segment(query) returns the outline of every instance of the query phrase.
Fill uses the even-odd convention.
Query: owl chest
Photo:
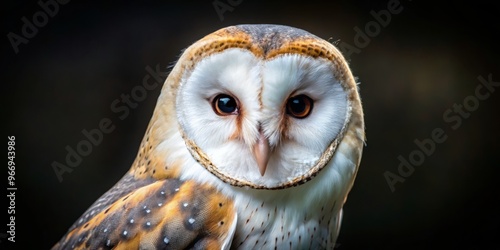
[[[332,249],[338,233],[339,215],[340,209],[331,201],[325,201],[325,202],[303,207],[307,209],[295,208],[293,204],[288,204],[282,205],[273,202],[265,203],[248,202],[247,204],[236,204],[238,208],[238,222],[234,238],[232,244],[232,249]]]

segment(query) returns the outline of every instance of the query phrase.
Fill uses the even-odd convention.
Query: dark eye
[[[238,110],[237,102],[236,102],[235,98],[225,94],[218,94],[213,100],[212,106],[215,113],[222,116],[234,114],[237,114]]]
[[[313,100],[309,97],[305,95],[297,95],[299,96],[290,97],[287,102],[286,109],[287,114],[299,119],[307,117],[311,112],[313,107]]]

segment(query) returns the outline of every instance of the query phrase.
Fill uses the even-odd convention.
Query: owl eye
[[[313,106],[313,100],[309,97],[305,95],[297,95],[299,96],[290,97],[287,102],[286,109],[287,114],[300,119],[305,118],[311,113]]]
[[[237,101],[232,97],[228,95],[224,94],[218,94],[213,100],[212,105],[214,112],[218,115],[223,116],[230,115],[234,115],[238,114],[238,108]]]

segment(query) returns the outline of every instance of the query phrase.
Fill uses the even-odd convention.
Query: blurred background
[[[5,237],[6,227],[0,227],[0,249],[23,248],[37,243],[38,249],[48,249],[61,238],[74,221],[127,171],[135,157],[161,88],[155,88],[122,120],[111,108],[111,104],[140,85],[148,67],[159,67],[166,72],[168,66],[173,65],[183,49],[205,35],[225,26],[244,23],[261,23],[284,24],[304,29],[320,37],[352,50],[346,51],[354,75],[358,77],[365,114],[367,141],[357,179],[344,208],[344,217],[337,249],[398,249],[458,247],[481,248],[496,242],[500,221],[498,202],[499,146],[499,113],[500,87],[492,87],[493,93],[482,87],[479,95],[489,95],[481,100],[475,98],[480,76],[500,83],[498,34],[500,30],[497,6],[479,1],[470,1],[465,5],[458,2],[443,4],[404,0],[394,1],[323,2],[312,0],[299,4],[291,2],[275,3],[245,0],[235,1],[218,0],[193,3],[170,2],[116,3],[70,1],[43,18],[43,9],[37,1],[13,1],[1,4],[2,37],[1,57],[2,119],[4,136],[14,135],[16,139],[16,244],[11,244]],[[54,161],[65,163],[67,145],[73,148],[85,137],[81,131],[97,128],[103,118],[109,118],[115,127],[71,173],[65,173],[59,181],[51,165]],[[426,156],[413,141],[431,139],[434,129],[442,129],[447,140],[436,144],[433,152]],[[414,163],[415,170],[392,185],[392,190],[386,178],[390,173],[400,176],[398,168],[402,158]],[[370,13],[387,10],[389,2],[399,7],[385,26],[373,24],[378,20]],[[36,31],[25,29],[23,34],[24,17],[32,21],[34,16],[39,26]],[[370,33],[368,41],[357,40],[357,29]],[[214,6],[214,2],[219,6],[227,5],[228,10],[219,15]],[[8,223],[6,202],[1,217],[3,226]],[[7,180],[5,167],[1,174]]]

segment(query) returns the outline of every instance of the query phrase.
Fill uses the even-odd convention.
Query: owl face
[[[264,60],[255,56],[250,51],[238,48],[232,48],[212,55],[200,61],[194,68],[191,74],[182,79],[177,101],[177,112],[180,123],[186,137],[191,139],[219,173],[225,176],[230,176],[240,182],[262,187],[272,188],[305,176],[318,162],[331,143],[339,137],[348,119],[348,102],[346,93],[334,75],[333,64],[324,59],[297,54],[285,54],[269,60]]]
[[[245,186],[258,189],[278,189],[299,185],[311,179],[322,169],[329,164],[348,127],[352,113],[353,101],[356,108],[360,105],[355,82],[340,53],[329,43],[301,30],[284,26],[260,27],[256,31],[252,25],[227,28],[206,37],[188,49],[183,55],[185,61],[176,88],[175,111],[182,135],[191,154],[206,169],[221,180],[235,186]],[[357,126],[363,131],[362,120]],[[354,159],[353,163],[357,164],[359,159]],[[365,137],[363,132],[358,137]]]

